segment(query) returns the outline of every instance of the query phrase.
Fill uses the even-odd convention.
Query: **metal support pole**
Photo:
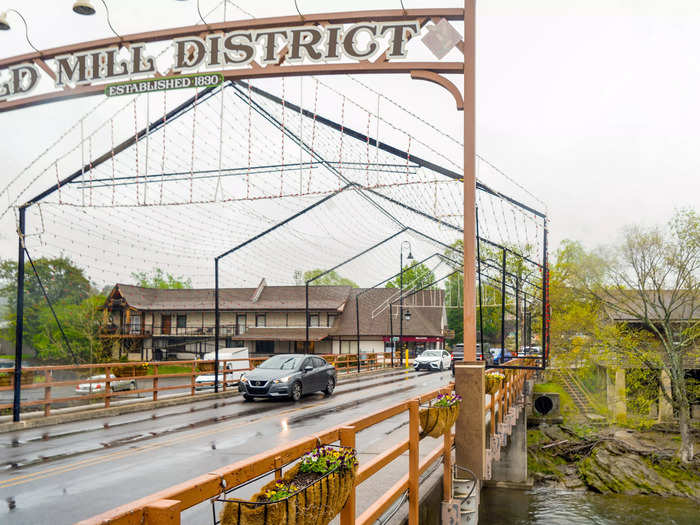
[[[519,353],[519,325],[520,321],[519,310],[519,279],[516,279],[515,296],[515,347],[516,357]]]
[[[501,291],[502,295],[501,300],[501,349],[502,351],[501,356],[501,360],[504,360],[506,351],[505,344],[505,318],[506,296],[506,284],[505,280],[506,266],[506,252],[504,249],[502,252],[502,278],[501,283],[502,287]]]
[[[527,308],[527,301],[524,297],[523,304],[523,334],[524,346],[529,347],[531,346],[530,332],[529,325],[529,314]]]
[[[393,369],[394,363],[395,345],[393,331],[393,319],[392,304],[390,301],[389,306],[389,317],[390,327],[391,349],[392,349],[391,356],[391,365]]]
[[[26,230],[26,209],[23,205],[19,210],[18,249],[17,282],[16,328],[15,358],[14,371],[13,421],[16,422],[20,421],[21,386],[21,366],[23,347],[24,288],[24,238]]]
[[[544,221],[543,238],[543,258],[542,281],[542,338],[541,340],[542,356],[541,368],[546,368],[548,357],[548,348],[547,344],[548,342],[547,325],[548,291],[547,286],[548,272],[547,249],[547,222],[545,217]]]
[[[309,284],[307,281],[305,284],[305,346],[304,353],[308,355],[309,345]]]
[[[484,353],[484,339],[483,316],[483,300],[482,291],[481,268],[480,248],[478,207],[476,207],[475,224],[476,222],[476,239],[477,261],[478,292],[479,308],[479,325],[480,331],[479,335],[482,360],[486,361],[487,359]],[[463,335],[464,333],[464,326],[463,328]]]
[[[219,259],[217,256],[214,260],[215,266],[215,339],[215,352],[214,375],[215,379],[214,384],[214,391],[218,392],[219,383],[218,379],[219,361],[219,346],[220,324],[220,308],[219,285]]]
[[[402,344],[403,342],[403,255],[403,248],[401,248],[400,257],[400,313],[399,323],[400,325],[399,330],[400,332],[399,337],[400,359],[400,363],[402,367],[404,363],[403,348]]]
[[[356,314],[357,348],[357,372],[360,373],[360,332],[359,309],[359,298],[357,294],[355,298]]]

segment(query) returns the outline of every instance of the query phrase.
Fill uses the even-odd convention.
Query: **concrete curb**
[[[104,417],[109,417],[192,403],[196,402],[226,398],[239,395],[237,388],[223,392],[198,394],[194,396],[188,394],[168,396],[156,401],[128,401],[114,402],[110,408],[71,407],[54,410],[55,414],[46,417],[40,414],[24,414],[25,419],[18,422],[9,421],[0,423],[0,434],[17,431],[82,421]],[[383,369],[358,373],[354,372],[343,374],[338,377],[338,385],[358,382],[364,379],[382,375],[391,376],[414,371],[411,369]]]

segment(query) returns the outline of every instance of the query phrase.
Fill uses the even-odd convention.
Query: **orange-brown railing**
[[[419,414],[419,404],[429,402],[441,393],[452,392],[453,384],[344,424],[215,470],[193,479],[80,522],[78,525],[136,525],[179,524],[181,513],[185,510],[219,496],[224,492],[273,472],[279,478],[283,466],[293,462],[319,445],[338,443],[343,446],[357,448],[358,436],[362,431],[398,415],[408,413],[409,424],[407,438],[359,467],[354,489],[340,515],[340,525],[367,525],[373,523],[388,510],[403,493],[408,492],[408,525],[419,525],[419,478],[433,463],[441,459],[443,464],[443,493],[448,500],[452,493],[452,469],[451,450],[455,439],[449,428],[438,445],[420,460],[419,449],[421,440]],[[358,516],[356,506],[356,488],[405,453],[409,454],[408,471]],[[501,388],[485,405],[492,415],[491,433],[495,433],[495,423],[500,422],[522,389],[526,379],[532,375],[532,370],[513,370],[503,383]],[[518,359],[507,364],[526,363]],[[469,416],[462,411],[459,417]]]
[[[502,384],[500,389],[494,394],[490,396],[490,400],[485,403],[486,412],[490,414],[488,427],[490,436],[495,435],[498,424],[502,424],[504,417],[523,390],[525,381],[533,375],[534,370],[502,369],[496,369],[501,373],[506,373],[506,377]],[[514,366],[532,366],[533,360],[519,358],[509,361],[504,364]]]
[[[214,381],[196,383],[197,376],[214,372],[214,361],[204,360],[183,361],[133,362],[123,362],[77,365],[60,365],[23,367],[21,388],[23,392],[43,389],[43,397],[31,400],[23,400],[20,406],[24,409],[43,408],[44,415],[49,416],[54,404],[79,404],[83,402],[92,408],[97,400],[107,408],[114,399],[137,395],[142,399],[156,401],[163,392],[183,391],[183,395],[195,396],[198,387],[212,388]],[[219,381],[221,390],[226,392],[238,378],[238,374],[256,367],[268,357],[220,359]],[[349,373],[357,371],[358,357],[352,354],[329,354],[320,356],[336,366],[338,373]],[[360,371],[367,371],[391,366],[391,354],[369,354],[359,354]],[[14,390],[14,368],[2,368],[0,372],[0,392]],[[55,387],[74,387],[75,395],[55,397]],[[163,367],[173,365],[190,369],[182,372],[162,373]],[[182,378],[183,382],[176,384],[162,384],[162,379]],[[82,384],[92,384],[86,393],[79,393],[77,387]],[[70,379],[58,379],[54,376],[70,374],[78,376]],[[0,403],[0,410],[12,408],[12,403]],[[106,375],[104,379],[89,379],[95,375]],[[233,368],[226,369],[229,362]],[[150,387],[145,387],[142,383],[148,383]]]
[[[407,412],[409,420],[408,435],[406,439],[359,467],[354,487],[340,516],[340,525],[362,525],[374,523],[404,492],[408,491],[409,511],[409,525],[418,525],[418,491],[419,477],[436,461],[442,458],[445,478],[448,482],[446,492],[451,494],[451,452],[454,436],[448,429],[441,442],[421,462],[419,456],[419,446],[421,438],[419,427],[419,405],[434,399],[439,393],[447,393],[453,389],[450,385],[344,424],[224,467],[83,521],[79,525],[113,524],[118,525],[136,524],[151,525],[164,523],[180,524],[180,512],[220,495],[225,488],[230,489],[274,471],[276,476],[280,476],[282,466],[292,462],[313,449],[319,444],[326,445],[338,442],[343,446],[356,448],[358,435],[363,431],[388,419]],[[356,516],[355,489],[407,451],[409,455],[409,471],[390,487],[360,515]]]

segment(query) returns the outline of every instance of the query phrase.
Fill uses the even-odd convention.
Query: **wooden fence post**
[[[153,380],[153,388],[152,399],[153,401],[157,401],[158,397],[158,365],[154,363],[153,368],[154,375]]]
[[[44,416],[50,416],[51,402],[50,404],[51,396],[51,390],[52,392],[51,384],[53,380],[51,368],[50,369],[45,370],[45,382],[44,395]]]
[[[112,366],[105,366],[105,393],[104,404],[105,408],[109,408],[111,399],[111,380]]]
[[[419,525],[419,444],[420,440],[419,431],[419,400],[415,399],[408,402],[409,414],[409,476],[408,480],[409,504],[409,508],[408,525]]]
[[[196,393],[195,387],[196,367],[196,363],[193,361],[191,365],[191,394],[193,397]]]
[[[340,525],[355,525],[356,503],[356,489],[354,484],[344,507],[341,512],[340,519]],[[350,426],[340,428],[339,437],[340,435],[340,445],[346,447],[356,448],[356,436],[355,427]]]
[[[451,428],[448,428],[445,432],[443,438],[443,445],[444,449],[443,456],[443,501],[449,502],[452,498],[452,466],[451,449],[452,451],[451,442]]]

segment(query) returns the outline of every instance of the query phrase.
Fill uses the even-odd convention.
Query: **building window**
[[[132,315],[130,319],[130,323],[129,332],[131,334],[137,334],[141,332],[141,316],[139,315]]]
[[[328,327],[332,327],[337,317],[337,315],[335,314],[328,314],[327,317],[327,325]]]
[[[266,325],[266,314],[256,314],[256,327],[265,327]]]
[[[309,326],[312,327],[319,327],[320,323],[320,314],[316,313],[317,314],[310,314],[309,317]]]
[[[184,332],[185,332],[187,324],[187,317],[186,315],[178,314],[176,318],[176,321],[177,333]]]
[[[236,335],[241,335],[245,333],[246,331],[246,323],[247,319],[246,314],[237,314],[236,317]]]

